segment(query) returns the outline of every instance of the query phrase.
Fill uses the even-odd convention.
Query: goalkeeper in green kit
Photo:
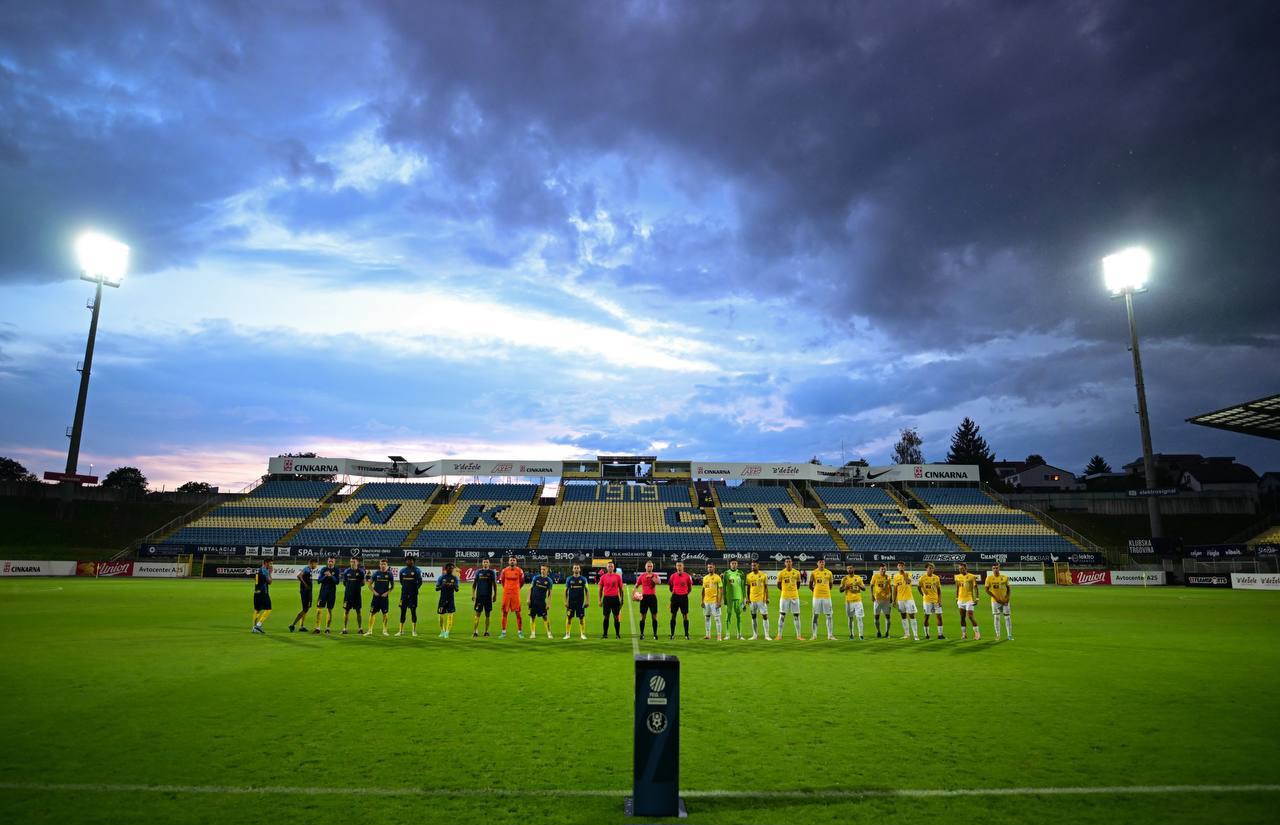
[[[738,569],[738,560],[730,560],[729,567],[723,577],[724,599],[724,640],[730,640],[730,623],[735,623],[738,640],[744,640],[742,629],[742,618],[746,602],[746,582],[745,575]]]

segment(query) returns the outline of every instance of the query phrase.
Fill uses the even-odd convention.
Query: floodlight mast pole
[[[1146,487],[1149,492],[1155,490],[1157,484],[1145,389],[1133,302],[1133,289],[1124,289],[1123,294],[1126,307],[1130,336],[1130,344],[1133,360],[1142,445],[1144,469]],[[1163,537],[1162,522],[1158,499],[1156,495],[1148,495],[1147,500],[1151,537],[1158,538]]]
[[[103,277],[95,277],[96,285],[95,297],[92,307],[91,321],[81,373],[77,404],[71,433],[65,472],[73,475],[78,473],[78,459],[91,370],[103,290]]]

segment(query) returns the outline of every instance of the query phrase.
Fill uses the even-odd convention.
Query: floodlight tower
[[[96,284],[95,296],[91,308],[91,321],[83,364],[80,370],[81,374],[79,390],[73,425],[68,433],[70,440],[65,472],[69,476],[76,475],[96,335],[104,286],[119,288],[127,268],[130,250],[128,246],[96,232],[90,232],[81,236],[76,243],[76,252],[82,279]]]
[[[1107,256],[1102,260],[1105,285],[1115,298],[1123,297],[1126,305],[1130,336],[1130,348],[1133,360],[1140,426],[1146,487],[1149,493],[1147,500],[1151,534],[1152,538],[1160,538],[1163,534],[1158,498],[1152,493],[1156,488],[1156,469],[1154,463],[1146,396],[1133,303],[1133,294],[1146,291],[1145,286],[1149,276],[1152,262],[1150,253],[1142,247],[1131,247]]]

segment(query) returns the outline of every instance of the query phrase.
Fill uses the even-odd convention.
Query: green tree
[[[1095,454],[1089,462],[1084,471],[1085,476],[1103,473],[1112,473],[1113,471],[1111,467],[1101,455]]]
[[[953,434],[946,460],[948,464],[977,465],[980,470],[980,475],[983,481],[991,482],[997,479],[994,467],[995,455],[982,435],[979,426],[973,420],[966,416]]]
[[[147,479],[139,469],[134,467],[119,467],[110,471],[104,479],[101,486],[105,488],[116,489],[141,495],[145,495],[147,491]]]
[[[0,457],[0,482],[35,483],[39,480],[18,461],[5,457]]]
[[[213,494],[217,492],[218,488],[206,482],[194,481],[189,481],[176,488],[176,492],[185,493]]]
[[[923,441],[916,428],[904,428],[900,433],[900,439],[894,446],[891,459],[895,464],[924,464],[924,459],[921,448]]]
[[[1026,457],[1024,462],[1028,467],[1047,464],[1044,458],[1039,454],[1031,454]]]

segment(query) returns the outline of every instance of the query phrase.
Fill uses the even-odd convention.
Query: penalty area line
[[[328,796],[332,795],[433,797],[444,798],[619,798],[628,793],[626,789],[459,789],[346,787],[240,786],[149,784],[10,782],[0,782],[0,791],[192,794],[225,795]],[[925,798],[1163,794],[1279,793],[1280,784],[1242,784],[1238,785],[1177,785],[973,788],[949,789],[786,790],[778,791],[724,790],[689,790],[680,792],[683,797],[694,799],[852,800],[878,798]]]

